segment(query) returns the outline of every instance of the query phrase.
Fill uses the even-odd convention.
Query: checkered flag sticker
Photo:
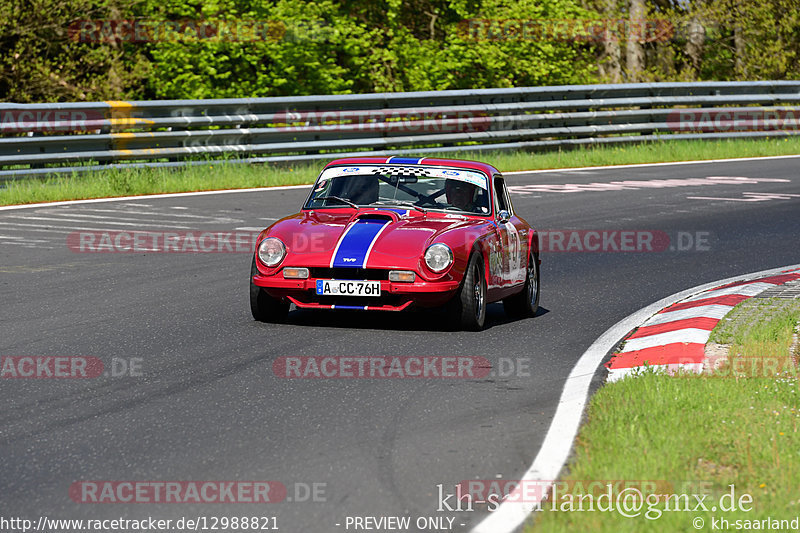
[[[418,177],[422,176],[427,177],[431,176],[429,169],[418,167],[401,167],[391,166],[389,167],[377,167],[371,172],[374,174],[398,176],[403,177],[410,176],[414,176]]]

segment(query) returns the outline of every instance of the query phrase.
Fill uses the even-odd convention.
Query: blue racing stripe
[[[340,241],[331,265],[333,267],[345,267],[364,268],[366,265],[367,254],[376,238],[380,232],[390,221],[385,219],[375,219],[363,218],[356,221],[349,229]]]
[[[418,164],[421,159],[419,158],[409,158],[395,157],[391,157],[390,160],[392,164]]]

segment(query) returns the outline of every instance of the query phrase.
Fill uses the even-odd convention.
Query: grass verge
[[[107,170],[67,176],[10,180],[0,190],[0,205],[8,205],[65,200],[208,190],[303,184],[312,183],[323,163],[308,163],[293,165],[264,165],[226,164],[221,161],[209,161],[208,164],[174,169],[153,169]],[[448,154],[444,157],[483,160],[491,163],[503,171],[661,162],[800,154],[800,136],[761,140],[681,141],[633,145],[589,147],[568,151],[533,153],[529,152],[459,153]]]
[[[746,358],[758,358],[760,362],[780,360],[784,373],[776,375],[763,364],[755,365],[759,371],[740,374],[723,370],[714,375],[690,375],[668,376],[650,371],[602,387],[593,397],[575,445],[575,453],[556,497],[534,516],[535,523],[526,527],[526,533],[589,531],[596,532],[647,531],[670,532],[720,529],[725,518],[731,530],[739,519],[739,529],[766,529],[764,519],[793,520],[800,515],[800,439],[796,361],[789,356],[793,333],[800,319],[800,300],[754,299],[744,301],[734,312],[735,319],[718,326],[731,342],[730,363]],[[617,511],[589,511],[590,498],[584,497],[582,512],[577,502],[590,481],[613,483],[612,500],[628,486],[639,488],[645,497],[639,516],[627,517]],[[752,503],[743,502],[749,510],[723,511],[721,505],[729,507],[732,484],[738,509],[743,495],[752,496]],[[646,501],[648,494],[688,494],[687,500],[677,498]],[[786,524],[772,522],[772,529],[787,530]],[[702,498],[707,510],[697,506],[696,494]],[[601,491],[594,489],[594,503]]]

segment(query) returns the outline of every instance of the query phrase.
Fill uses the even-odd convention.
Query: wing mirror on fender
[[[507,210],[500,210],[498,214],[498,221],[503,224],[507,223],[510,219],[511,215]]]

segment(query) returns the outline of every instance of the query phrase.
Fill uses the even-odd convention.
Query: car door
[[[526,259],[528,252],[527,228],[520,218],[515,216],[504,179],[501,174],[494,174],[493,183],[495,203],[495,222],[500,246],[500,255],[497,259],[499,262],[502,280],[502,285],[507,286],[523,282],[525,279]]]

